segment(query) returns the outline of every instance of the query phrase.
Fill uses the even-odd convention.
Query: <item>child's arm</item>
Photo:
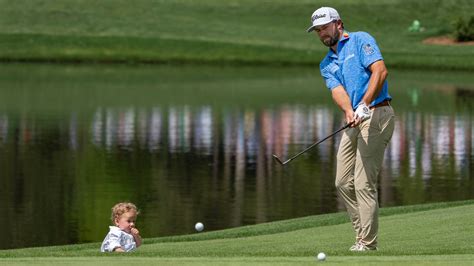
[[[136,243],[136,247],[139,247],[141,245],[142,241],[141,236],[139,234],[139,230],[135,228],[132,228],[131,231],[132,236],[133,236]]]
[[[125,252],[125,250],[121,247],[116,247],[116,249],[115,247],[113,251],[116,252]]]
[[[120,244],[120,238],[122,234],[122,233],[118,228],[110,231],[107,235],[102,244],[101,248],[101,252],[123,252],[125,251],[121,245]]]

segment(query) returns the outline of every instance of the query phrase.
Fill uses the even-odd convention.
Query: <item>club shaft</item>
[[[284,165],[288,163],[294,159],[298,157],[302,154],[306,152],[322,142],[333,136],[343,130],[349,127],[352,123],[349,123],[339,129],[328,136],[319,141],[315,143],[314,143],[297,154],[283,162],[282,164]]]

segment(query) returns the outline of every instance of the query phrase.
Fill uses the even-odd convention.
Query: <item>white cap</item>
[[[340,20],[340,17],[338,13],[334,8],[328,7],[322,7],[314,11],[311,17],[312,25],[307,29],[307,33],[313,31],[315,27],[327,24],[331,22],[336,20]]]

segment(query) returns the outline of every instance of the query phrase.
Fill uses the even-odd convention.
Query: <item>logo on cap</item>
[[[326,16],[326,14],[322,14],[318,15],[320,14],[315,14],[312,18],[313,23],[316,19],[327,17]]]

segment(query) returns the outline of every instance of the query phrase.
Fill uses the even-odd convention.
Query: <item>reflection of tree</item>
[[[4,114],[0,116],[0,143],[2,143],[3,144],[7,142],[9,125],[9,121],[8,116],[7,116]]]
[[[0,224],[3,228],[7,228],[3,234],[1,248],[8,248],[29,245],[33,243],[40,245],[50,244],[52,240],[64,243],[74,242],[78,239],[74,232],[75,223],[68,220],[65,214],[71,207],[68,195],[73,184],[70,169],[73,168],[70,149],[67,136],[68,128],[67,123],[59,123],[51,127],[43,128],[39,127],[36,118],[25,115],[18,117],[12,115],[0,122],[3,123],[8,122],[8,131],[3,131],[2,138],[7,141],[1,145],[0,166],[2,170],[0,174],[0,179],[2,183],[0,187],[0,208],[3,213],[0,217]],[[49,229],[46,234],[42,229]],[[5,123],[1,126],[5,129]]]

